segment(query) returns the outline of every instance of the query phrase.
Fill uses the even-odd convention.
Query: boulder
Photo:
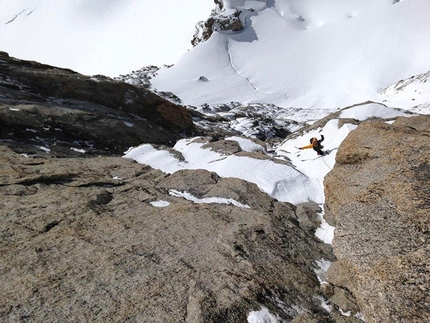
[[[366,322],[430,322],[430,249],[429,245],[430,219],[429,215],[430,175],[429,159],[430,143],[430,116],[417,116],[408,118],[399,118],[392,124],[381,121],[364,122],[343,141],[338,150],[335,167],[325,178],[326,212],[331,214],[336,226],[333,244],[335,254],[338,259],[338,269],[328,271],[329,280],[336,286],[349,289],[356,298]],[[340,274],[343,278],[337,279]]]

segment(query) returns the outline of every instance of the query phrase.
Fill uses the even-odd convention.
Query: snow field
[[[319,1],[277,0],[273,5],[258,7],[258,14],[249,13],[249,22],[244,30],[236,33],[217,32],[208,40],[182,56],[173,67],[161,69],[152,82],[156,89],[176,93],[185,104],[198,106],[205,103],[212,104],[234,101],[246,104],[256,102],[272,103],[284,107],[322,107],[332,109],[370,100],[382,102],[381,91],[401,79],[430,70],[430,62],[426,57],[430,57],[430,4],[427,0],[402,1],[394,4],[391,0],[342,1],[330,0]],[[254,9],[255,1],[226,1],[227,6]],[[195,82],[200,75],[206,76],[208,82]]]
[[[290,166],[279,164],[269,160],[263,160],[246,157],[242,157],[231,155],[222,155],[209,149],[202,149],[203,143],[199,142],[193,142],[195,139],[185,139],[178,141],[173,148],[182,154],[186,161],[181,161],[171,154],[162,150],[158,151],[150,145],[146,144],[131,149],[125,153],[124,157],[133,159],[140,163],[149,165],[166,173],[173,173],[182,169],[206,169],[209,171],[215,172],[222,177],[233,177],[240,178],[255,184],[263,191],[283,202],[288,202],[296,204],[302,203],[312,200],[318,203],[323,203],[323,196],[320,192],[320,184],[302,174]],[[252,146],[252,141],[246,145]]]
[[[81,0],[0,0],[0,50],[8,52],[12,56],[22,59],[34,60],[59,67],[66,67],[87,75],[101,74],[114,77],[150,65],[174,64],[191,46],[191,40],[195,30],[195,26],[198,21],[207,19],[214,6],[213,1],[189,0],[178,1],[170,0],[121,1],[113,0],[99,0],[95,1]]]

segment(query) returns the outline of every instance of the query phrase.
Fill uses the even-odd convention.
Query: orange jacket
[[[307,145],[302,147],[300,147],[300,149],[304,149],[313,148],[314,145],[312,144]]]
[[[321,135],[321,139],[319,140],[318,141],[316,137],[311,138],[311,144],[298,148],[300,149],[304,149],[313,148],[315,150],[317,150],[321,148],[321,142],[324,141],[324,137],[325,136]]]

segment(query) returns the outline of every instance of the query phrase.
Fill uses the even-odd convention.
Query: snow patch
[[[361,121],[363,121],[371,117],[381,118],[384,119],[388,119],[403,116],[409,116],[405,112],[379,104],[373,103],[368,104],[356,106],[342,111],[339,117],[342,118],[352,118]]]
[[[52,150],[48,148],[43,146],[36,146],[36,148],[37,148],[44,151],[48,153]]]
[[[169,202],[162,200],[158,200],[160,201],[154,201],[149,203],[152,205],[152,206],[161,208],[169,206],[170,204]]]
[[[320,296],[318,296],[314,297],[320,301],[320,305],[326,312],[330,313],[332,311],[332,307],[330,303],[324,298]]]
[[[239,145],[242,150],[246,152],[261,152],[265,153],[265,149],[260,145],[257,144],[253,141],[252,140],[240,137],[232,136],[234,137],[229,137],[224,139],[238,142]]]
[[[322,241],[327,244],[332,244],[334,236],[334,232],[335,228],[327,223],[323,216],[324,215],[324,211],[322,211],[322,212],[318,214],[318,216],[321,222],[321,226],[316,230],[315,235]],[[325,207],[321,205],[322,209]]]
[[[0,19],[0,42],[2,50],[17,58],[37,61],[55,66],[66,67],[88,75],[101,74],[111,76],[128,73],[147,65],[174,64],[181,55],[191,48],[190,40],[194,32],[196,23],[207,18],[214,6],[213,1],[190,0],[170,0],[122,1],[102,0],[97,1],[77,0],[14,0],[1,2]]]
[[[182,154],[184,160],[179,160],[172,154],[166,151],[161,150],[157,150],[150,145],[144,145],[130,149],[125,153],[124,157],[133,159],[140,163],[149,165],[154,168],[170,174],[183,169],[205,169],[209,171],[215,172],[222,177],[234,177],[242,179],[255,184],[263,191],[283,202],[288,202],[296,204],[311,201],[319,203],[324,203],[324,196],[322,193],[322,183],[309,178],[300,172],[288,165],[280,164],[267,159],[256,159],[244,156],[224,155],[202,147],[206,144],[201,142],[201,138],[196,138],[179,140],[173,148]]]
[[[317,266],[316,270],[315,268],[314,270],[319,280],[320,284],[326,284],[328,283],[325,277],[328,270],[332,263],[331,262],[324,259],[320,259],[315,262]]]
[[[229,198],[214,197],[198,198],[189,193],[184,191],[182,192],[173,189],[168,191],[171,196],[180,197],[182,197],[188,200],[198,204],[213,204],[211,203],[220,204],[230,204],[238,207],[245,208],[250,208],[250,206],[241,203],[233,199]]]
[[[129,122],[123,121],[126,126],[129,127],[134,127],[134,124]]]
[[[70,149],[76,152],[81,153],[85,153],[87,152],[83,149],[82,149],[71,147]]]
[[[254,311],[250,312],[247,318],[247,322],[250,323],[277,323],[279,322],[278,317],[270,313],[268,309],[264,307],[259,311]]]

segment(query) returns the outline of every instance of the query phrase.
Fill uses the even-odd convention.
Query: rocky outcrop
[[[5,146],[0,146],[0,270],[2,280],[0,291],[0,321],[5,322],[107,321],[130,322],[245,322],[249,312],[265,306],[288,322],[299,314],[307,313],[321,322],[334,322],[321,306],[320,284],[314,271],[318,259],[333,260],[330,246],[319,241],[314,234],[316,224],[306,220],[309,214],[315,218],[319,208],[314,203],[298,207],[276,201],[258,189],[256,185],[235,178],[223,178],[204,170],[187,170],[168,175],[127,159],[115,157],[81,158],[27,158],[13,152]],[[171,192],[185,192],[200,200],[209,197],[234,199],[244,207],[225,204],[197,204]]]
[[[214,31],[228,31],[237,32],[243,29],[243,24],[240,18],[241,11],[237,10],[231,15],[216,14],[204,21],[199,22],[196,26],[196,31],[191,42],[192,46],[196,46],[200,43],[209,39],[212,35]]]
[[[212,11],[210,17],[205,21],[201,21],[196,24],[196,30],[191,42],[192,46],[197,46],[198,44],[207,40],[212,36],[213,32],[217,31],[232,32],[236,32],[241,31],[244,27],[245,15],[242,15],[242,11],[237,9],[226,11],[222,1],[215,0],[216,7]]]
[[[326,212],[332,215],[336,229],[333,245],[338,262],[330,268],[328,275],[332,284],[352,292],[367,322],[430,322],[430,216],[430,165],[429,153],[430,149],[430,116],[425,116],[406,118],[400,118],[391,125],[382,121],[366,122],[350,133],[339,148],[336,158],[336,165],[325,178]]]
[[[64,155],[64,146],[69,150],[74,146],[97,155],[107,151],[122,154],[127,148],[144,142],[168,145],[172,145],[179,139],[196,131],[191,117],[185,108],[174,104],[141,87],[137,87],[120,81],[116,81],[102,76],[85,76],[66,69],[62,69],[34,62],[15,59],[0,51],[0,138],[7,141],[14,140],[14,148],[22,144],[45,147],[60,155]]]

